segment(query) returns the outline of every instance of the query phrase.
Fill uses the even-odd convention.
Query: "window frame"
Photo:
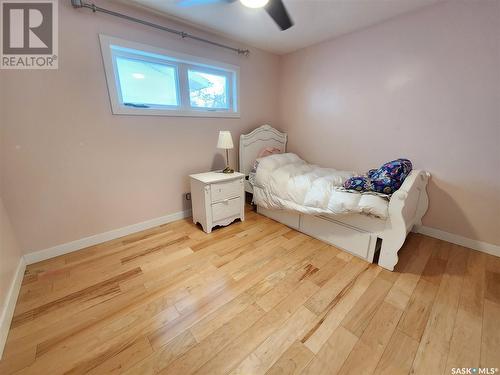
[[[124,115],[145,115],[162,116],[239,118],[239,67],[237,66],[168,50],[101,34],[99,36],[108,91],[113,114]],[[174,66],[176,70],[178,106],[167,106],[155,105],[148,108],[125,106],[122,102],[121,90],[116,60],[117,56],[133,59]],[[188,76],[189,69],[210,74],[225,75],[228,94],[228,100],[229,104],[227,109],[219,108],[195,107],[191,106]]]

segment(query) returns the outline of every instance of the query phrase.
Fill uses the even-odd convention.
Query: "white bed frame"
[[[330,215],[312,216],[293,211],[277,210],[271,210],[257,206],[257,212],[311,236],[324,241],[371,262],[378,260],[379,265],[389,270],[393,270],[398,261],[398,253],[404,242],[407,235],[414,226],[421,226],[421,219],[428,207],[428,197],[426,188],[430,175],[427,171],[413,170],[405,180],[402,186],[392,196],[389,203],[389,217],[385,220],[362,214]],[[249,133],[240,136],[239,160],[240,170],[245,176],[245,191],[253,194],[253,189],[248,180],[248,175],[257,156],[264,147],[274,147],[286,152],[287,135],[265,124]]]

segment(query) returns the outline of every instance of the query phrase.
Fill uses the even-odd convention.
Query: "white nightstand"
[[[213,227],[219,225],[224,226],[229,224],[238,218],[244,221],[244,206],[245,202],[244,183],[244,174],[236,172],[230,174],[226,174],[221,172],[209,172],[190,175],[193,222],[201,224],[205,232],[210,233]]]

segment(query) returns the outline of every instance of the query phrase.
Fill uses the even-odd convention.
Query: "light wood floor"
[[[1,374],[117,373],[138,374],[313,374],[450,374],[453,367],[500,367],[500,259],[424,236],[411,234],[401,251],[397,271],[391,273],[252,212],[247,212],[247,221],[233,224],[207,235],[186,219],[30,266],[26,273],[0,369]]]

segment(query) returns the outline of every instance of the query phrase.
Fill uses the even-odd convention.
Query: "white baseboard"
[[[94,235],[70,242],[59,245],[46,249],[25,254],[24,257],[26,264],[31,264],[65,254],[108,241],[147,229],[181,219],[191,216],[191,210],[185,210],[146,221],[110,231]]]
[[[6,296],[6,300],[2,310],[0,313],[0,360],[1,360],[10,327],[16,304],[17,300],[20,290],[26,266],[25,259],[21,257],[13,279],[10,287]]]
[[[500,246],[476,240],[464,237],[454,234],[437,229],[425,226],[421,226],[414,231],[432,237],[452,243],[466,247],[499,257],[500,257]]]

